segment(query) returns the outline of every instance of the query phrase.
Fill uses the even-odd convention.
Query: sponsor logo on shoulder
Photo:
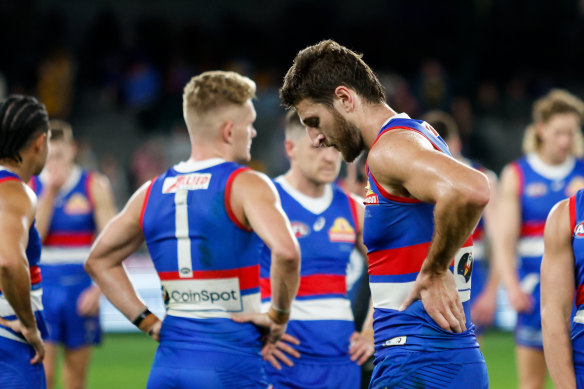
[[[375,205],[379,204],[378,196],[371,190],[370,184],[368,179],[367,183],[366,188],[366,195],[364,201],[363,200],[364,205]]]
[[[162,192],[166,194],[169,193],[175,193],[179,190],[204,190],[208,189],[212,174],[210,173],[192,173],[190,174],[181,175],[174,177],[169,177],[165,179],[163,186]]]
[[[581,222],[575,227],[574,232],[574,238],[584,238],[584,222]]]
[[[407,336],[399,336],[386,341],[385,344],[386,347],[393,346],[403,345],[406,344],[407,338]]]

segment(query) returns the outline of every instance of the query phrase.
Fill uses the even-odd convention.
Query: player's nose
[[[320,131],[315,128],[310,127],[306,127],[308,135],[314,147],[320,147],[324,142],[326,138],[325,137]]]

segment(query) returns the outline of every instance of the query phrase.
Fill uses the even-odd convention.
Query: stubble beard
[[[366,148],[359,128],[354,125],[341,116],[339,113],[334,110],[332,110],[335,122],[335,131],[337,135],[332,143],[333,147],[340,151],[344,160],[349,163],[354,161],[361,153]]]

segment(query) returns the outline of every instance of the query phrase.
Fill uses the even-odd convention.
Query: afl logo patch
[[[457,270],[457,274],[462,275],[467,283],[470,279],[472,274],[473,263],[474,261],[472,255],[469,253],[465,253],[460,260],[458,264]]]
[[[164,304],[167,305],[168,305],[170,299],[169,296],[167,289],[163,286],[161,288],[162,292],[162,296]]]
[[[574,232],[574,238],[584,238],[584,222],[581,222],[575,227]]]
[[[310,227],[303,223],[298,221],[291,221],[291,227],[293,232],[297,239],[298,238],[304,237],[310,234]]]

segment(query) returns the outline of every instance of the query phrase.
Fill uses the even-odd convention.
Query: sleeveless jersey
[[[385,357],[384,351],[397,346],[413,350],[437,351],[443,349],[454,349],[478,347],[470,319],[470,292],[473,263],[472,250],[472,239],[469,237],[456,254],[450,267],[453,272],[461,301],[465,310],[467,331],[457,334],[442,330],[425,311],[421,301],[416,301],[403,312],[397,310],[408,295],[426,257],[434,233],[434,205],[410,198],[401,197],[390,194],[380,186],[368,168],[368,185],[365,201],[364,242],[368,249],[370,287],[374,306],[374,329],[376,349],[376,363]],[[428,139],[436,150],[450,155],[447,145],[430,125],[421,121],[413,120],[403,114],[389,120],[382,128],[377,139],[393,129],[404,129],[416,132]]]
[[[519,192],[521,215],[521,230],[517,247],[522,288],[525,292],[530,293],[538,288],[541,263],[544,249],[543,237],[545,222],[550,211],[556,203],[575,194],[577,190],[584,187],[584,162],[579,159],[570,159],[561,167],[557,168],[552,172],[546,172],[551,168],[545,164],[534,154],[530,154],[512,163],[519,179]]]
[[[141,224],[148,249],[162,284],[162,292],[167,314],[164,320],[161,335],[161,344],[190,349],[250,353],[258,354],[261,346],[259,330],[253,325],[236,323],[229,318],[234,314],[260,312],[259,275],[259,260],[261,241],[253,231],[247,229],[237,220],[230,207],[230,194],[232,181],[237,175],[247,169],[235,163],[217,159],[196,162],[184,162],[171,168],[165,173],[151,181],[142,209]]]
[[[36,318],[37,324],[43,338],[47,337],[47,332],[45,322],[42,313],[43,308],[42,303],[42,287],[41,283],[42,279],[39,264],[41,252],[41,241],[34,220],[29,230],[28,242],[26,250],[26,254],[29,265],[30,278],[31,282],[31,306]],[[13,320],[17,318],[16,314],[8,301],[0,291],[0,316],[7,320]],[[23,343],[28,343],[20,333],[16,333],[10,329],[0,325],[0,336],[9,339]],[[16,174],[2,169],[0,172],[0,184],[4,182],[13,180],[17,181],[21,181],[20,177]]]
[[[43,248],[41,258],[41,263],[45,285],[76,284],[83,281],[87,278],[83,269],[83,263],[87,258],[96,233],[96,226],[94,218],[94,208],[90,190],[90,184],[94,174],[75,166],[70,176],[56,197],[53,213],[47,235],[43,242]],[[44,188],[42,177],[32,177],[30,184],[37,196],[41,196]]]
[[[574,266],[575,286],[576,292],[575,297],[576,313],[573,319],[571,329],[571,335],[573,350],[573,362],[578,374],[584,374],[584,190],[579,190],[576,194],[569,199],[569,205],[570,221],[572,233],[572,247],[575,261]]]
[[[346,275],[351,254],[355,245],[358,228],[357,215],[354,200],[335,184],[327,186],[325,196],[330,195],[330,204],[325,208],[308,210],[303,204],[316,201],[306,197],[290,186],[282,176],[276,180],[275,185],[280,195],[282,206],[290,221],[301,248],[301,268],[299,288],[297,295],[292,304],[290,321],[286,332],[300,339],[300,345],[295,347],[303,357],[348,357],[349,339],[355,328],[350,301],[347,296]],[[261,264],[261,292],[264,311],[268,309],[271,296],[270,277],[271,251],[264,245]]]

